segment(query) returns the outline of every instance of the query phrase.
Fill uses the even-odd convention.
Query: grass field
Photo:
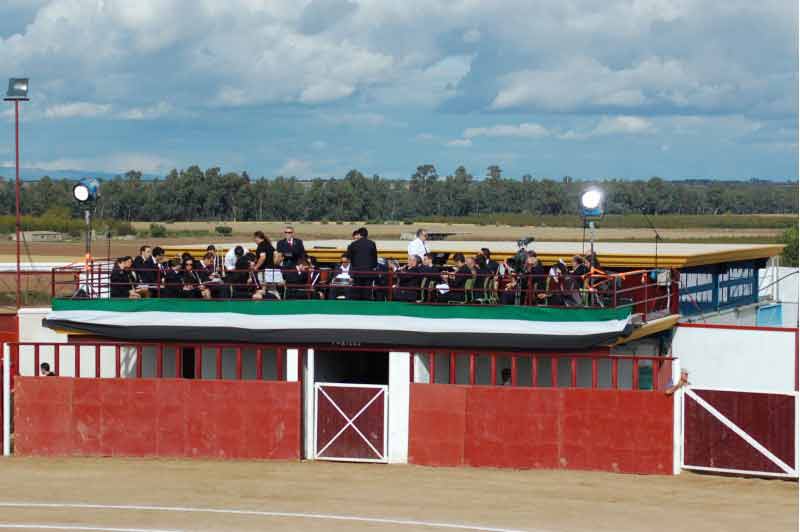
[[[678,476],[646,476],[574,471],[526,471],[473,468],[435,468],[395,465],[312,462],[263,462],[100,458],[8,458],[0,460],[4,475],[0,475],[0,528],[54,529],[131,530],[154,532],[158,530],[222,530],[419,531],[443,529],[552,532],[604,532],[675,531],[708,532],[797,531],[797,482],[705,476],[685,472]]]

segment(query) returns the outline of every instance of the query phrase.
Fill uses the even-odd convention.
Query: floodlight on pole
[[[15,225],[16,237],[16,304],[17,308],[21,308],[21,278],[20,255],[21,226],[20,193],[21,186],[20,181],[19,135],[19,104],[24,101],[28,101],[29,78],[10,78],[7,92],[3,100],[14,102],[15,116],[15,167],[16,171],[15,188],[16,221]]]
[[[84,208],[84,216],[86,225],[85,244],[85,265],[88,277],[93,260],[91,253],[92,226],[91,221],[91,204],[95,202],[99,196],[99,183],[96,179],[89,177],[83,177],[73,187],[73,198],[81,204]]]
[[[602,189],[595,187],[590,187],[583,192],[580,199],[580,212],[583,220],[584,236],[587,225],[590,231],[590,253],[594,256],[595,224],[595,220],[602,218],[604,211],[604,206],[603,204],[605,195]]]

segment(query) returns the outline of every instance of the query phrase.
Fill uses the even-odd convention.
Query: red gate
[[[759,393],[753,392],[686,388],[684,398],[683,434],[684,440],[682,462],[683,468],[716,472],[798,478],[798,439],[796,433],[798,423],[797,392],[777,393]]]
[[[346,461],[387,462],[387,431],[386,422],[388,387],[384,385],[370,385],[335,383],[315,383],[315,392],[314,455],[315,459]]]

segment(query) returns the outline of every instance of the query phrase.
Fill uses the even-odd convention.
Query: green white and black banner
[[[272,301],[225,301],[154,299],[130,300],[122,299],[72,300],[53,300],[53,310],[43,321],[46,327],[67,332],[88,334],[127,341],[182,341],[305,344],[324,344],[430,348],[533,349],[579,349],[608,344],[630,333],[630,309],[591,309],[508,306],[429,305],[395,302],[384,302],[309,300]]]

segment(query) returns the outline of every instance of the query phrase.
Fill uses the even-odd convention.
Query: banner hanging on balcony
[[[424,305],[415,303],[311,300],[269,301],[222,301],[159,299],[129,300],[125,299],[53,300],[53,311],[42,321],[46,327],[69,333],[81,333],[122,340],[151,341],[214,341],[295,344],[377,345],[388,346],[511,349],[579,349],[608,344],[631,332],[630,309],[549,308],[521,306]]]

